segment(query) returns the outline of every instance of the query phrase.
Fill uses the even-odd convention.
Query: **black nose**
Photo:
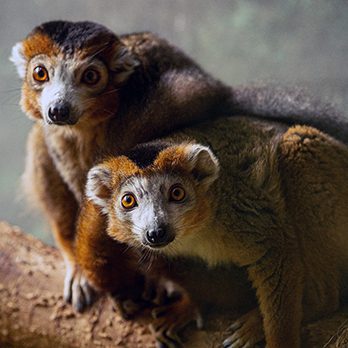
[[[153,245],[156,245],[166,243],[168,239],[168,235],[165,227],[160,227],[156,229],[148,230],[146,233],[146,238],[149,243]]]
[[[66,104],[59,104],[52,107],[50,107],[48,111],[48,115],[51,121],[55,123],[65,123],[69,120],[70,112],[70,107]]]

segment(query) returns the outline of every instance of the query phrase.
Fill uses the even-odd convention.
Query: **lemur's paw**
[[[189,298],[183,295],[174,302],[156,308],[151,312],[154,319],[153,323],[151,324],[151,328],[157,340],[157,347],[164,348],[175,348],[183,346],[178,333],[191,322],[195,322],[200,330],[203,326],[203,320],[197,307],[191,302]]]
[[[141,293],[135,295],[131,295],[132,297],[125,298],[124,294],[120,296],[120,294],[116,292],[110,294],[114,300],[115,308],[123,318],[123,319],[128,320],[132,319],[136,316],[142,312],[151,313],[154,307],[165,303],[170,297],[166,288],[163,284],[157,282],[150,279],[144,279],[143,288]]]
[[[144,288],[144,289],[141,296],[143,300],[153,304],[153,305],[157,305],[164,304],[166,299],[169,297],[168,292],[166,287],[162,282],[154,281],[151,279],[145,279]]]
[[[116,309],[116,310],[121,316],[124,320],[128,320],[132,319],[144,309],[147,305],[144,301],[140,300],[135,300],[129,299],[121,300],[115,296],[111,295],[113,297]]]
[[[258,309],[255,309],[250,311],[241,317],[237,320],[229,327],[227,331],[231,334],[228,338],[224,340],[223,345],[224,348],[252,348],[257,347],[258,343],[264,340],[264,335],[262,319]]]
[[[180,338],[176,332],[172,332],[169,330],[161,332],[155,333],[156,337],[156,348],[183,348],[184,346]]]
[[[94,301],[96,293],[92,287],[87,280],[76,267],[67,267],[64,283],[64,301],[71,303],[73,307],[77,312],[81,312],[91,306]]]

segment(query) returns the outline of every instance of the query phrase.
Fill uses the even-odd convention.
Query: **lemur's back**
[[[339,248],[343,248],[342,255],[348,250],[348,150],[345,145],[311,127],[301,126],[289,127],[279,123],[241,118],[219,120],[191,128],[174,136],[174,140],[184,140],[187,136],[203,144],[210,146],[219,160],[221,169],[219,178],[214,185],[214,189],[219,201],[217,205],[217,219],[230,227],[246,224],[267,224],[268,219],[272,220],[274,216],[283,223],[292,225],[298,238],[308,245],[320,242],[334,260],[338,258]],[[223,138],[219,134],[226,134]],[[318,235],[317,239],[312,237]]]
[[[270,279],[278,279],[277,282],[302,287],[303,322],[320,318],[338,309],[343,277],[347,274],[348,235],[348,150],[345,145],[311,127],[297,126],[289,128],[266,122],[253,121],[248,119],[216,121],[212,127],[201,127],[188,131],[196,140],[211,146],[220,163],[220,176],[214,185],[212,202],[215,206],[216,212],[215,221],[212,225],[206,246],[220,244],[220,257],[234,259],[237,263],[247,265],[252,269],[259,263],[264,262],[263,268]],[[286,287],[276,286],[272,293],[275,297],[287,297]],[[226,132],[224,138],[214,136],[215,130],[225,126]],[[262,280],[262,272],[258,271],[254,285]],[[269,291],[260,294],[260,299],[269,296]],[[216,226],[222,226],[222,233]]]

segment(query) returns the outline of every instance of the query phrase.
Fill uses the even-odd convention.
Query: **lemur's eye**
[[[100,73],[96,70],[91,68],[89,68],[85,70],[82,76],[82,77],[81,81],[86,84],[90,85],[94,85],[98,83],[99,82],[101,77]]]
[[[122,206],[126,209],[130,209],[136,206],[137,204],[136,200],[133,194],[128,194],[130,193],[126,194],[122,197],[121,202]]]
[[[33,71],[33,76],[34,80],[38,81],[39,82],[45,82],[49,80],[49,76],[47,71],[45,67],[41,66],[36,66]]]
[[[184,200],[186,196],[186,195],[185,191],[181,185],[175,185],[170,188],[169,196],[170,194],[170,200],[176,202],[180,202]]]

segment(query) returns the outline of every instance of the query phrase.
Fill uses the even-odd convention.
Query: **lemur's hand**
[[[64,283],[64,300],[69,303],[71,303],[73,307],[77,312],[81,312],[91,306],[96,296],[96,292],[83,275],[76,265],[71,263],[67,263],[66,269],[66,273]]]
[[[157,347],[164,348],[177,348],[183,346],[179,333],[185,326],[194,321],[200,330],[203,326],[203,321],[198,308],[197,307],[186,294],[179,294],[179,297],[173,299],[166,305],[162,305],[156,308],[152,312],[153,322],[151,325],[151,329],[154,333],[157,341]]]
[[[234,322],[232,324],[228,329],[230,336],[224,340],[223,345],[224,348],[251,348],[256,347],[256,344],[264,340],[264,336],[263,325],[261,315],[258,309],[256,309],[249,311]]]
[[[113,298],[115,305],[116,309],[125,320],[129,320],[140,314],[144,312],[149,313],[157,306],[166,303],[167,299],[169,298],[168,291],[166,284],[162,282],[158,279],[153,279],[150,277],[144,277],[143,284],[138,284],[138,288],[142,287],[142,289],[138,295],[138,296],[125,297],[117,293],[111,293],[111,297]]]

